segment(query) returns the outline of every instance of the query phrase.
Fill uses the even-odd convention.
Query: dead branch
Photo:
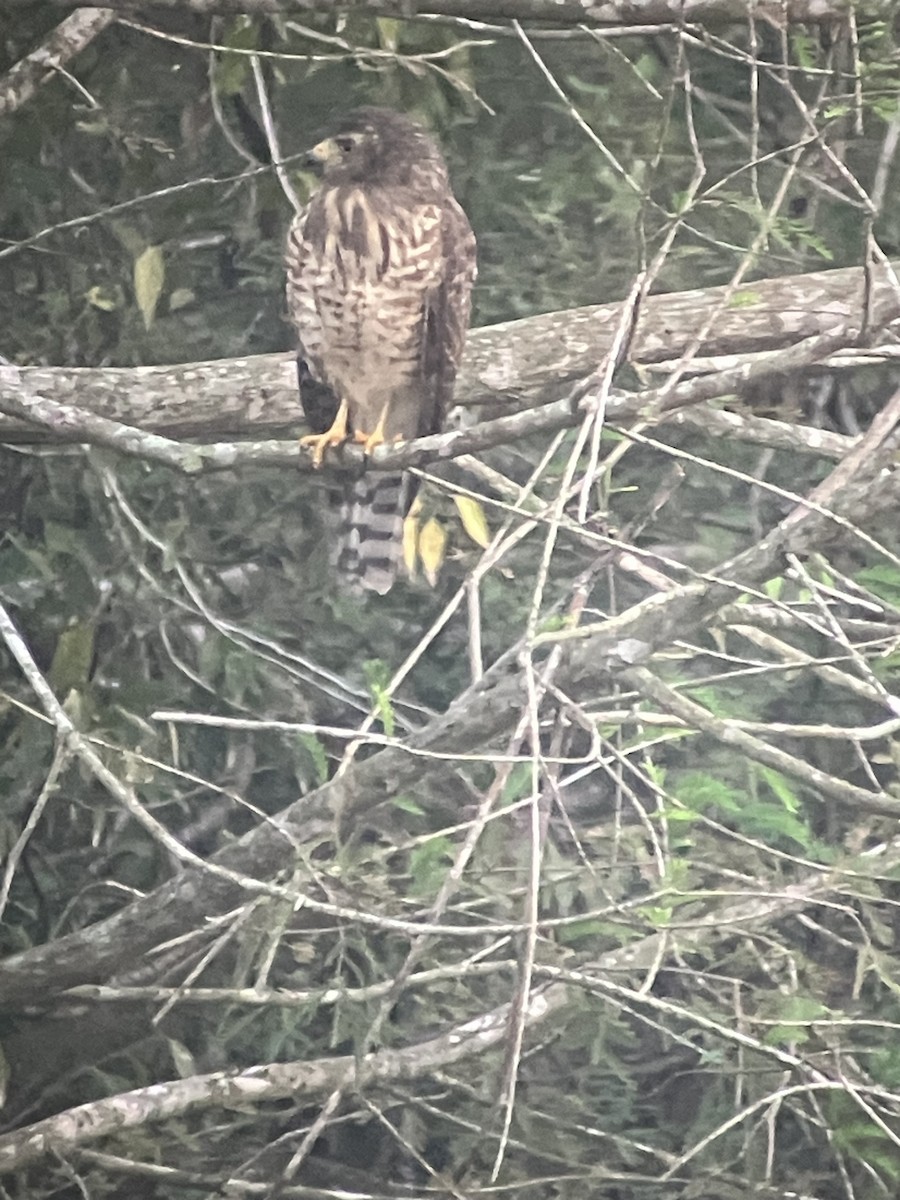
[[[500,1045],[508,1033],[509,1005],[502,1005],[423,1043],[397,1049],[383,1049],[361,1057],[341,1056],[305,1061],[261,1064],[241,1071],[223,1071],[160,1083],[83,1104],[0,1136],[0,1174],[21,1169],[50,1155],[65,1155],[100,1137],[204,1108],[255,1105],[291,1097],[294,1102],[317,1099],[338,1088],[356,1088],[420,1077]],[[666,930],[607,953],[577,973],[545,966],[537,967],[536,976],[555,981],[529,995],[524,1020],[531,1029],[564,1009],[573,986],[603,992],[618,985],[607,983],[605,977],[619,972],[646,969],[667,947],[672,937]],[[770,923],[817,901],[845,879],[837,867],[832,875],[811,871],[804,879],[775,893],[768,890],[738,903],[722,906],[713,920],[701,921],[678,933],[679,948],[710,946],[723,931],[738,927],[744,930]],[[786,1052],[772,1046],[762,1051],[785,1065],[809,1070],[800,1060],[788,1063]],[[882,869],[896,861],[900,847],[896,840],[882,850]]]
[[[56,75],[60,67],[76,55],[115,19],[115,13],[107,8],[84,7],[62,21],[39,47],[15,64],[0,80],[0,118],[14,111],[34,95],[38,88]]]

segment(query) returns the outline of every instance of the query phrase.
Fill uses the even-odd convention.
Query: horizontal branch
[[[180,442],[38,396],[25,399],[8,392],[0,396],[0,412],[20,417],[57,439],[92,444],[165,465],[187,475],[250,466],[287,466],[301,470],[315,470],[311,454],[294,439],[247,443],[224,442],[202,445]],[[377,470],[405,469],[457,458],[538,433],[549,433],[578,424],[595,399],[589,392],[496,419],[468,429],[454,429],[399,445],[383,445],[366,457],[361,447],[349,443],[329,455],[328,465],[360,473],[367,463]],[[656,412],[671,412],[731,393],[748,383],[815,363],[853,342],[857,330],[841,328],[734,368],[637,393],[614,393],[605,403],[605,419],[612,425]],[[758,421],[754,432],[747,423],[747,439],[777,445],[784,441],[784,430],[768,430],[778,423]],[[805,450],[823,453],[824,441],[818,434],[809,438]],[[828,445],[846,448],[846,438]]]
[[[0,80],[0,118],[14,111],[37,91],[39,87],[55,76],[59,68],[82,50],[116,18],[111,9],[83,7],[60,23],[39,47],[14,64]]]
[[[730,23],[751,18],[781,21],[785,15],[789,22],[816,23],[842,21],[853,7],[868,17],[888,16],[890,0],[780,0],[776,5],[770,0],[418,0],[314,0],[148,0],[108,0],[109,6],[117,11],[175,10],[202,14],[217,13],[362,13],[406,19],[422,15],[481,20],[512,19],[570,25],[623,26],[681,25],[687,23]],[[81,0],[41,0],[60,9],[78,8]],[[37,0],[4,0],[8,8],[32,6]]]
[[[293,355],[276,354],[173,366],[122,368],[64,368],[0,365],[0,430],[0,441],[77,440],[94,441],[164,462],[183,471],[232,467],[240,460],[274,464],[301,458],[295,448],[275,442],[244,446],[183,448],[136,439],[128,430],[85,421],[78,411],[163,437],[202,437],[209,441],[296,426],[301,419]],[[703,355],[744,355],[795,349],[797,358],[739,367],[729,375],[718,374],[709,395],[720,395],[757,376],[811,364],[824,356],[810,339],[835,335],[833,348],[854,343],[863,329],[870,331],[897,316],[899,307],[889,271],[872,272],[869,314],[865,314],[866,276],[860,267],[759,281],[743,287],[727,300],[725,289],[716,288],[649,297],[642,307],[630,358],[637,366],[675,362],[701,325],[711,320],[713,331],[698,350]],[[544,407],[543,416],[525,419],[508,435],[498,426],[499,438],[561,427],[575,419],[571,406],[548,409],[597,367],[611,348],[620,313],[618,303],[539,315],[471,332],[456,394],[459,405],[486,414]],[[380,467],[414,465],[442,455],[450,445],[460,454],[480,447],[454,430],[421,451],[383,449],[375,460]],[[649,394],[615,400],[609,419],[622,420]],[[698,396],[696,381],[686,381],[670,407],[678,407]]]
[[[318,1060],[263,1064],[237,1072],[223,1071],[149,1086],[81,1105],[0,1137],[0,1174],[20,1169],[51,1154],[64,1155],[88,1141],[201,1108],[220,1107],[245,1107],[289,1098],[295,1103],[320,1097],[340,1088],[360,1088],[378,1081],[411,1079],[441,1068],[498,1044],[506,1035],[507,1010],[505,1006],[427,1042],[396,1050],[386,1049],[357,1058],[353,1054]],[[530,1017],[546,1016],[549,1006],[541,995],[531,999]]]

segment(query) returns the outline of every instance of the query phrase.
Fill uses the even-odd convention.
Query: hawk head
[[[327,185],[362,184],[369,186],[420,187],[427,182],[432,186],[447,187],[446,168],[441,154],[435,143],[420,125],[403,114],[392,110],[375,107],[363,107],[346,114],[333,127],[332,132],[309,151],[306,157],[306,164],[321,173]]]

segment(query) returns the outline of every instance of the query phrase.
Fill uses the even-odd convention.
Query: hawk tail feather
[[[390,589],[399,572],[403,556],[403,523],[414,497],[413,479],[408,475],[378,475],[368,473],[348,486],[341,509],[341,528],[336,549],[337,570],[353,592],[370,591],[383,595]]]

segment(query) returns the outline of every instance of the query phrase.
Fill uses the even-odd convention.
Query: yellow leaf
[[[420,534],[418,548],[425,576],[432,587],[436,585],[438,574],[443,561],[447,537],[443,527],[432,517],[423,527]]]
[[[465,531],[476,544],[483,548],[487,548],[490,542],[490,532],[482,505],[476,500],[470,497],[457,495],[454,500]]]
[[[171,294],[169,300],[169,311],[174,312],[192,303],[196,298],[194,291],[188,288],[181,287],[175,289]]]
[[[417,517],[412,513],[405,518],[403,525],[402,545],[403,551],[403,559],[408,575],[413,578],[415,574],[417,555],[418,527]]]
[[[417,557],[417,548],[419,529],[419,519],[422,509],[421,495],[417,495],[404,521],[402,537],[403,560],[409,577],[414,578],[416,573]]]
[[[377,17],[376,22],[381,48],[388,51],[397,52],[399,41],[400,21],[394,18]]]
[[[86,300],[94,307],[106,312],[114,311],[117,307],[118,303],[114,289],[104,287],[100,285],[95,285],[88,290],[84,295]]]
[[[148,246],[134,261],[134,287],[136,300],[144,321],[145,328],[149,330],[153,322],[157,306],[163,287],[165,275],[165,269],[162,250],[159,246]]]

